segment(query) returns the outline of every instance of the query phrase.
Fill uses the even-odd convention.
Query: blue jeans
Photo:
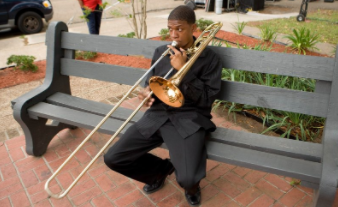
[[[99,11],[99,5],[97,5],[95,9],[95,11],[91,12],[87,17],[87,18],[89,21],[87,23],[90,35],[91,34],[96,34],[98,35],[100,31],[101,19],[102,15],[102,11]]]

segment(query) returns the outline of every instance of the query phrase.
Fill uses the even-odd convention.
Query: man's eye
[[[181,32],[183,30],[180,28],[177,30]]]

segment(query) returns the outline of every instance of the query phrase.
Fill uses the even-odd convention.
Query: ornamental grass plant
[[[284,37],[288,39],[291,41],[291,47],[299,52],[297,53],[299,54],[303,53],[305,56],[307,50],[314,49],[318,50],[318,48],[314,46],[318,43],[318,35],[316,34],[311,33],[309,29],[307,29],[304,27],[303,27],[299,29],[293,29],[293,35],[288,35]]]

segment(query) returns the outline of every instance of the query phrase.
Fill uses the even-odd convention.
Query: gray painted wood
[[[321,173],[321,164],[319,163],[304,160],[287,157],[253,150],[240,147],[232,146],[216,142],[209,141],[207,145],[208,158],[218,161],[240,166],[276,174],[287,176],[298,179],[305,180],[312,183],[318,183],[320,179]]]
[[[13,106],[13,116],[23,130],[25,137],[27,154],[36,156],[40,156],[44,154],[51,139],[62,129],[70,127],[69,125],[61,124],[57,127],[49,127],[45,125],[45,119],[33,120],[28,116],[27,109],[32,106],[46,99],[47,97],[56,92],[70,93],[69,77],[60,75],[60,58],[65,56],[64,51],[61,47],[61,40],[60,35],[62,31],[68,31],[67,25],[62,22],[51,22],[46,33],[47,56],[46,75],[43,84],[36,88],[21,96],[12,102]],[[40,137],[42,133],[44,136]]]
[[[162,41],[144,40],[132,38],[115,37],[111,36],[97,35],[97,36],[86,34],[80,34],[64,32],[62,35],[62,42],[61,47],[67,49],[87,51],[99,52],[111,54],[126,55],[142,55],[146,58],[152,58],[154,51],[158,46],[167,44],[171,44],[171,42]]]
[[[28,109],[29,115],[55,120],[63,123],[88,129],[94,129],[103,118],[102,116],[92,114],[71,109],[46,103],[41,102],[33,106]],[[104,133],[109,134],[113,134],[121,126],[123,122],[119,120],[113,119],[108,119],[101,127],[98,131]],[[126,128],[120,132],[123,134],[125,131],[131,124],[127,124]]]
[[[299,113],[322,117],[327,117],[328,96],[327,94],[323,94],[299,91],[292,90],[288,89],[277,88],[260,85],[228,81],[222,81],[221,91],[218,96],[217,99],[244,104],[255,106],[286,111]]]
[[[68,76],[74,76],[87,78],[105,81],[119,83],[119,84],[134,85],[135,83],[146,71],[145,69],[134,68],[121,66],[89,62],[81,61],[63,58],[61,61],[61,74]]]
[[[223,128],[218,127],[216,131],[210,134],[209,140],[226,144],[255,150],[292,157],[316,162],[321,162],[322,150],[322,145],[320,144],[300,141],[287,139],[278,137],[274,137],[258,134],[247,132],[239,131]]]
[[[315,91],[316,93],[329,94],[331,93],[331,87],[332,82],[328,81],[323,81],[317,80],[316,83],[315,87]]]
[[[256,72],[290,76],[299,77],[309,78],[313,79],[322,80],[332,81],[333,68],[334,64],[334,60],[331,58],[320,57],[299,55],[279,53],[262,51],[248,50],[234,48],[216,47],[211,48],[220,55],[222,62],[223,68],[235,69],[247,71],[252,71]]]
[[[333,204],[336,193],[336,189],[338,186],[338,152],[337,154],[338,146],[338,134],[337,130],[338,122],[338,49],[336,52],[333,79],[328,110],[328,114],[322,138],[323,148],[323,154],[322,159],[323,165],[322,169],[321,174],[320,186],[318,192],[316,192],[316,201],[318,206],[332,206]]]
[[[108,113],[114,106],[103,103],[85,99],[61,93],[55,93],[55,94],[47,98],[47,103],[68,108],[86,112],[93,114],[95,114],[101,116],[106,116]],[[110,116],[113,118],[120,120],[125,120],[130,116],[133,111],[133,110],[128,109],[121,107],[120,107]],[[138,121],[142,116],[143,112],[139,111],[133,118],[131,121],[131,123]]]
[[[221,93],[218,95],[218,99],[239,103],[287,111],[313,115],[314,116],[326,117],[328,100],[328,95],[320,93],[312,93],[264,86],[245,83],[227,81],[223,81]],[[69,76],[77,76],[118,83],[132,85],[145,73],[145,70],[141,69],[118,66],[67,59],[63,58],[61,61],[62,69],[61,74]]]

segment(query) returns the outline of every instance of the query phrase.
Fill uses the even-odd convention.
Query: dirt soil
[[[46,69],[46,60],[36,61],[35,63],[38,67],[38,72],[24,72],[17,69],[17,70],[13,67],[7,68],[0,71],[0,89],[44,78]],[[122,66],[128,66],[132,67],[148,69],[151,63],[151,60],[143,57],[137,56],[126,56],[98,53],[97,57],[86,61],[91,61],[100,63],[121,65]],[[223,111],[215,111],[219,114],[223,114],[221,115],[228,120],[234,122],[238,125],[254,133],[261,133],[264,129],[261,123],[257,121],[245,116],[246,115],[236,114],[236,119],[232,113],[229,117],[226,109]],[[227,41],[231,44],[235,46],[238,44],[253,47],[258,44],[263,44],[267,46],[271,46],[271,43],[262,42],[260,40],[246,36],[228,32],[223,31],[219,31],[216,36],[217,37]],[[289,48],[279,44],[273,44],[270,51],[274,52],[278,52],[297,53]],[[328,56],[313,52],[308,51],[306,54],[309,55],[330,57]],[[273,132],[269,132],[267,135],[276,136],[280,136]],[[161,40],[161,37],[156,37],[152,40]],[[197,32],[193,35],[199,36],[200,32]],[[166,39],[167,41],[171,41],[170,39]]]

